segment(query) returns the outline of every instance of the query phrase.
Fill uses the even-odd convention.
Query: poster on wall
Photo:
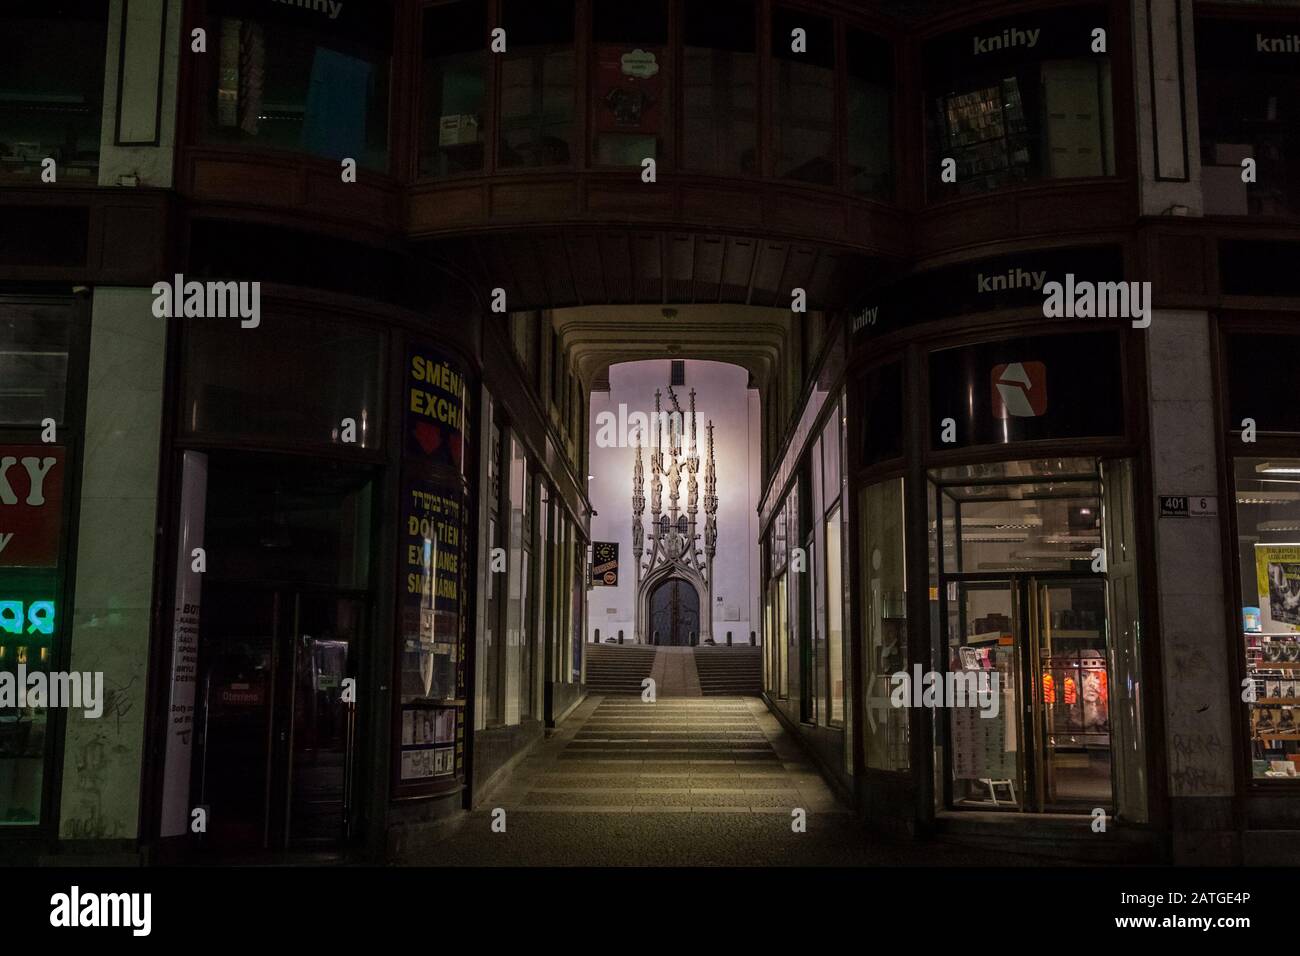
[[[1300,631],[1300,544],[1256,544],[1255,549],[1258,600],[1263,632],[1268,633],[1279,631]]]
[[[619,544],[615,542],[592,542],[592,586],[618,586],[619,556]]]
[[[439,350],[414,345],[408,351],[404,421],[405,455],[409,458],[463,472],[465,423],[469,405],[466,377],[461,363]]]
[[[41,445],[0,445],[0,567],[51,568],[58,567],[62,532],[65,449],[61,446]]]
[[[657,133],[660,127],[660,110],[662,78],[657,50],[623,45],[601,45],[597,50],[595,95],[596,99],[596,129],[602,132]]]

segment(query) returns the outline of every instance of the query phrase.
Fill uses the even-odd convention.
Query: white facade
[[[748,643],[751,630],[761,642],[758,529],[761,461],[760,403],[757,390],[748,388],[748,371],[725,363],[687,360],[685,364],[685,386],[676,390],[684,397],[693,388],[702,435],[704,422],[713,421],[717,479],[717,551],[713,563],[712,615],[714,640],[724,644],[729,630],[735,643]],[[588,591],[587,639],[616,637],[621,629],[626,643],[635,640],[636,591],[632,552],[634,431],[625,424],[634,412],[653,415],[655,389],[665,390],[671,379],[671,361],[659,360],[619,364],[610,369],[610,391],[591,393],[589,495],[595,512],[591,520],[591,541],[619,543],[619,585],[594,587]]]

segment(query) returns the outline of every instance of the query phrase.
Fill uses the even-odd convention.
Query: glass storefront
[[[909,670],[906,595],[907,591],[904,500],[905,480],[896,478],[866,487],[859,494],[860,545],[858,555],[861,582],[864,736],[865,765],[872,770],[905,771],[910,766],[908,711],[891,705],[892,675]]]
[[[1067,458],[953,467],[931,471],[931,595],[938,622],[935,659],[950,677],[988,694],[965,707],[951,701],[941,734],[949,807],[1060,812],[1117,809],[1117,756],[1142,751],[1131,722],[1112,716],[1112,695],[1121,708],[1135,708],[1141,683],[1130,603],[1114,595],[1105,555],[1122,553],[1132,536],[1121,517],[1132,515],[1129,463]]]
[[[1300,216],[1300,60],[1294,48],[1295,36],[1300,33],[1300,19],[1261,21],[1196,17],[1196,62],[1203,191],[1206,215]],[[1255,177],[1253,182],[1243,182],[1243,160],[1255,160]]]
[[[207,22],[210,50],[204,60],[210,70],[211,93],[206,119],[207,141],[292,151],[335,160],[354,158],[360,166],[386,171],[388,166],[389,90],[393,11],[391,0],[373,0],[364,4],[335,4],[331,12],[306,5],[262,3],[251,0],[207,0]]]
[[[22,679],[66,668],[70,617],[65,585],[70,544],[72,469],[82,417],[77,390],[68,385],[81,379],[79,307],[71,297],[0,296],[0,676],[6,700],[0,706],[0,828],[29,827],[46,822],[47,786],[55,750],[56,715],[44,705],[18,698],[17,687],[31,687]],[[57,441],[49,443],[45,420],[53,419]]]
[[[1098,50],[1094,31],[1109,27],[1106,6],[1087,6],[1048,12],[1031,12],[999,20],[985,22],[928,42],[923,49],[927,127],[926,164],[930,199],[957,197],[1039,180],[1111,176],[1115,173],[1114,123],[1110,56]],[[943,160],[955,160],[955,183],[943,180]]]
[[[108,11],[105,0],[19,0],[0,7],[0,179],[39,181],[44,158],[56,160],[57,182],[90,186],[96,185],[100,150]]]
[[[1226,361],[1230,463],[1236,533],[1234,574],[1241,605],[1233,640],[1244,671],[1241,696],[1246,713],[1246,751],[1252,781],[1277,780],[1292,787],[1300,777],[1300,539],[1300,419],[1290,395],[1294,364],[1300,357],[1300,337],[1285,332],[1232,330],[1226,337]],[[1249,441],[1241,430],[1247,422],[1256,431]],[[1259,441],[1269,441],[1271,454],[1258,449]]]

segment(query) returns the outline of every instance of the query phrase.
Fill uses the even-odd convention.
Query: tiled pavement
[[[910,863],[1024,863],[1020,857],[991,860],[988,855],[946,847],[886,844],[861,828],[760,700],[753,698],[662,698],[650,705],[635,697],[590,697],[583,702],[554,735],[537,746],[487,798],[445,839],[407,858],[406,862],[433,865],[728,865],[739,866],[880,865]],[[492,832],[492,812],[498,808],[506,810],[506,832]],[[806,832],[793,832],[794,809],[806,811]]]

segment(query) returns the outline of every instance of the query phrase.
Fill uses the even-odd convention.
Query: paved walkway
[[[944,847],[884,844],[861,828],[761,701],[755,698],[660,699],[651,705],[635,697],[590,697],[582,703],[553,736],[541,743],[477,809],[465,815],[454,833],[406,862],[434,865],[695,865],[772,866],[992,863],[989,854]],[[492,832],[493,810],[505,809],[506,832]],[[795,809],[806,813],[806,832],[793,830]]]
[[[702,694],[693,648],[684,646],[665,646],[656,648],[656,657],[650,676],[655,682],[657,698],[679,698],[683,697],[700,698]]]

